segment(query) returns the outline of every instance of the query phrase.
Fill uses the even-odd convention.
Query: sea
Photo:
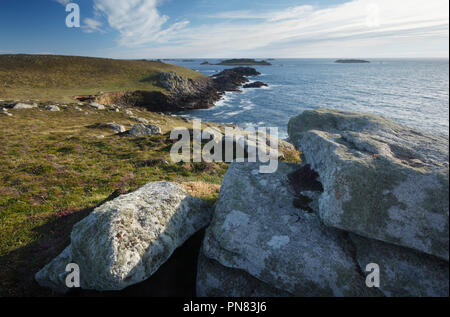
[[[370,64],[343,64],[335,63],[335,59],[271,59],[272,66],[252,66],[262,74],[248,79],[252,81],[263,81],[270,87],[260,88],[242,89],[242,93],[236,92],[227,93],[213,108],[177,113],[183,117],[200,119],[206,121],[239,125],[244,128],[251,127],[277,127],[281,138],[287,138],[287,124],[290,118],[300,114],[305,110],[319,108],[328,108],[378,114],[405,125],[424,131],[449,137],[449,59],[370,59]],[[200,65],[205,61],[215,64],[220,63],[220,59],[197,59],[193,60],[171,60],[165,62],[190,68],[209,76],[231,67],[215,65]]]

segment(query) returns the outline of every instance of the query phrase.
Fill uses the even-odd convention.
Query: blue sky
[[[0,0],[0,54],[15,53],[37,53],[75,55],[121,58],[244,57],[302,57],[306,58],[317,57],[344,58],[359,57],[448,57],[449,33],[449,0],[271,0],[73,0],[81,9],[81,28],[66,28],[65,21],[67,14],[64,7],[70,0]]]

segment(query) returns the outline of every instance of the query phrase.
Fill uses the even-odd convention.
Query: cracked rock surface
[[[448,138],[423,133],[376,115],[324,109],[307,111],[290,120],[288,129],[291,142],[303,152],[307,163],[319,173],[324,189],[319,201],[319,215],[326,225],[334,227],[366,237],[417,250],[449,261],[449,191]]]
[[[223,181],[220,196],[211,225],[207,229],[202,252],[208,258],[216,261],[225,267],[244,271],[261,282],[277,289],[282,292],[298,296],[374,296],[379,295],[377,291],[366,288],[365,278],[361,273],[351,250],[351,243],[340,230],[324,227],[317,215],[304,212],[293,206],[294,195],[289,187],[287,175],[299,168],[296,164],[280,163],[278,170],[275,174],[259,174],[259,163],[232,163]],[[200,287],[205,290],[212,287],[200,282]],[[207,278],[203,283],[209,284]],[[200,275],[207,274],[200,271]]]

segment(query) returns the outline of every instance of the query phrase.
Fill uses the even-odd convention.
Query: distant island
[[[225,60],[221,62],[218,64],[216,65],[236,66],[268,66],[272,65],[272,64],[264,60],[260,61],[258,61],[254,59],[228,59],[230,60]]]
[[[369,63],[371,62],[366,60],[352,59],[339,59],[341,60],[336,60],[335,63]]]

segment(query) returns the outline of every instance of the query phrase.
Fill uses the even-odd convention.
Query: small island
[[[216,65],[235,66],[271,66],[272,64],[264,60],[260,61],[258,61],[254,59],[232,59],[228,60],[225,60],[221,62],[218,64]]]
[[[335,63],[346,63],[350,64],[361,63],[369,63],[371,62],[366,60],[352,59],[339,59],[341,60],[336,60]]]
[[[268,87],[268,85],[260,81],[257,81],[252,83],[246,84],[242,87],[244,88],[257,88]]]

